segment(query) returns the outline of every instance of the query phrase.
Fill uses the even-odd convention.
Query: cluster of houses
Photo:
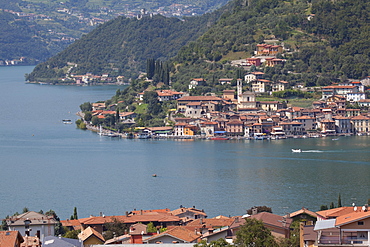
[[[72,80],[77,85],[86,85],[100,83],[108,83],[122,85],[127,85],[127,83],[124,76],[119,76],[113,77],[106,73],[101,75],[95,75],[91,73],[87,73],[83,75],[78,75],[72,74],[69,76],[68,74],[65,78],[61,78],[61,81]]]
[[[27,60],[25,57],[20,57],[19,59],[7,60],[8,59],[4,60],[0,60],[0,66],[10,66],[19,65],[28,61]]]
[[[87,218],[59,221],[67,230],[79,230],[78,239],[71,239],[54,236],[57,221],[51,217],[31,211],[5,220],[10,230],[0,232],[0,247],[7,247],[11,246],[20,247],[38,247],[42,246],[55,247],[64,246],[87,247],[110,245],[124,247],[130,247],[145,244],[158,244],[164,246],[191,246],[203,240],[208,243],[215,240],[223,239],[232,244],[236,238],[236,234],[245,223],[246,219],[255,219],[261,221],[265,227],[269,229],[274,237],[279,241],[283,239],[290,238],[294,230],[299,232],[300,247],[329,247],[340,246],[347,247],[351,246],[370,247],[370,212],[367,205],[360,207],[354,205],[350,207],[341,207],[315,212],[309,210],[305,208],[282,216],[267,212],[258,212],[258,208],[252,208],[252,213],[240,216],[227,217],[222,215],[212,218],[208,218],[205,212],[194,207],[187,208],[182,206],[174,210],[167,209],[149,210],[135,210],[119,216],[91,216]],[[124,234],[119,236],[114,235],[112,239],[105,239],[104,235],[107,230],[107,223],[120,222]],[[293,222],[298,222],[299,229],[294,229]],[[147,224],[153,225],[150,229]]]
[[[314,102],[311,108],[290,107],[283,101],[256,101],[257,92],[262,92],[256,87],[267,82],[259,77],[263,75],[262,71],[246,75],[245,81],[250,84],[256,89],[243,92],[243,80],[237,80],[236,90],[224,90],[222,96],[190,96],[182,92],[177,92],[173,90],[157,90],[158,100],[162,102],[170,100],[177,100],[177,109],[170,114],[169,118],[174,124],[170,126],[151,128],[141,128],[147,135],[156,136],[189,137],[196,136],[205,137],[226,136],[233,137],[254,138],[258,137],[283,138],[296,136],[339,135],[366,134],[370,132],[370,116],[368,112],[360,108],[370,106],[370,100],[366,99],[365,86],[362,82],[350,82],[337,85],[322,87],[322,99]],[[93,103],[93,115],[103,119],[109,114],[116,114],[114,105],[108,107],[103,103]],[[132,112],[119,112],[121,123],[130,125],[135,124],[136,113]],[[288,83],[282,81],[274,84],[272,88],[278,91],[285,90]],[[137,94],[138,103],[142,101],[144,92]],[[192,80],[193,85],[205,80],[199,78]],[[230,83],[225,79],[220,79],[220,83]],[[359,109],[353,109],[356,103]],[[353,106],[348,108],[348,104]]]

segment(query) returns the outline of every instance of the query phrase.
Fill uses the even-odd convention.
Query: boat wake
[[[300,152],[313,153],[321,153],[324,151],[316,150],[307,150],[303,151],[303,150]]]

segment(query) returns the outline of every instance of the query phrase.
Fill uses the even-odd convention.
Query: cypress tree
[[[77,221],[78,217],[77,213],[77,209],[75,206],[74,208],[73,219],[76,219]]]
[[[153,59],[147,59],[147,77],[148,79],[152,79],[154,75],[155,71],[154,72],[155,68],[155,60]]]
[[[339,193],[338,200],[338,207],[342,207],[341,196]]]

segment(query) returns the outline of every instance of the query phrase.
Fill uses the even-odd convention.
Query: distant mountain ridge
[[[114,0],[70,0],[62,1],[40,0],[0,0],[0,29],[2,36],[0,40],[0,66],[7,60],[18,60],[23,57],[22,64],[34,64],[45,60],[61,51],[83,35],[91,31],[96,27],[101,24],[119,16],[134,17],[143,13],[157,13],[167,16],[187,16],[198,15],[208,12],[226,4],[227,0],[205,1],[198,0],[194,1],[180,0],[175,3],[171,0],[162,0],[151,2],[122,0],[118,1]],[[26,47],[37,47],[31,51],[27,51]],[[15,37],[22,41],[10,42]],[[22,33],[16,31],[22,29]]]
[[[97,74],[108,73],[114,76],[123,75],[128,78],[136,78],[139,71],[145,71],[146,61],[149,58],[164,60],[168,59],[176,55],[177,51],[188,42],[194,40],[204,33],[206,29],[213,25],[217,18],[217,14],[211,13],[203,16],[186,18],[181,19],[164,17],[160,15],[150,15],[144,16],[140,19],[132,18],[119,17],[100,26],[74,43],[64,50],[44,63],[37,65],[33,72],[26,78],[31,81],[52,81],[64,76],[67,72],[75,74],[81,74],[90,73]],[[70,64],[78,64],[71,68]]]

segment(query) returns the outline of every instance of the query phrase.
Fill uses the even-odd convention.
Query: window
[[[358,221],[358,225],[364,225],[364,222],[362,221]]]

